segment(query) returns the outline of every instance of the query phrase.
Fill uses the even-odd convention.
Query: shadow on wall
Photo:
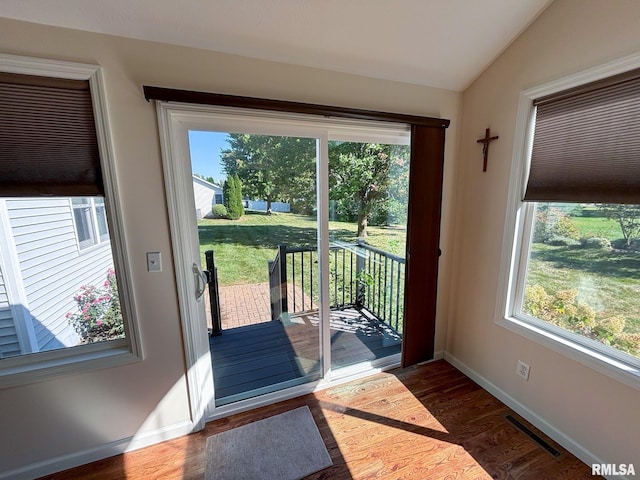
[[[27,307],[21,304],[16,305],[12,305],[8,308],[0,310],[0,318],[3,322],[0,327],[0,358],[14,358],[22,355],[66,348],[76,346],[66,344],[40,320],[32,315]],[[18,321],[23,321],[30,322],[31,325],[17,325]],[[30,348],[23,344],[32,344]],[[70,336],[65,328],[66,336]],[[16,320],[16,316],[22,317]]]

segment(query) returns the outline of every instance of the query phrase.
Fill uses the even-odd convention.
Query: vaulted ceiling
[[[33,22],[205,49],[282,62],[460,91],[465,89],[553,0],[160,0],[1,0],[0,16]]]

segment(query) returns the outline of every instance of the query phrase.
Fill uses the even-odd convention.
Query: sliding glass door
[[[294,123],[283,125],[232,119],[224,131],[193,129],[188,130],[191,176],[201,268],[211,270],[211,283],[205,298],[216,407],[222,406],[310,382],[317,382],[375,366],[399,361],[402,341],[409,162],[408,130],[404,128],[374,128],[369,125],[315,125],[304,132]]]
[[[406,125],[333,119],[228,108],[198,107],[191,105],[162,105],[159,110],[163,142],[163,154],[181,313],[186,320],[185,340],[190,384],[200,386],[199,394],[191,393],[192,403],[209,418],[239,408],[248,408],[286,395],[305,393],[340,378],[400,364],[406,313],[405,293],[410,146],[410,128]]]

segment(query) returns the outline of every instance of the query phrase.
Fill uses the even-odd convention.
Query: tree
[[[316,150],[315,139],[278,136],[239,134],[229,134],[227,138],[230,148],[221,152],[221,162],[226,173],[231,176],[236,175],[241,181],[245,196],[255,199],[265,200],[269,210],[273,201],[285,201],[304,210],[311,208],[315,205],[315,168]]]
[[[615,220],[619,225],[627,248],[629,248],[634,240],[640,238],[640,205],[612,204],[599,204],[598,207],[604,214],[607,218]]]
[[[367,227],[375,207],[384,209],[383,216],[389,218],[389,206],[383,205],[392,193],[399,196],[406,203],[408,196],[408,147],[400,145],[346,142],[329,142],[329,169],[330,197],[335,200],[337,213],[357,222],[357,236],[363,238],[367,237]],[[391,205],[399,212],[398,205]]]
[[[227,210],[228,215],[230,219],[235,220],[239,218],[244,214],[244,210],[242,202],[242,186],[237,176],[228,176],[223,186],[223,195],[224,199],[223,202]]]
[[[237,174],[235,174],[233,178],[235,189],[233,199],[233,206],[239,217],[243,216],[245,212],[244,209],[243,200],[242,183]]]

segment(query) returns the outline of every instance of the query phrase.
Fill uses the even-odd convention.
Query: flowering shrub
[[[573,289],[563,290],[550,294],[540,285],[528,285],[525,290],[524,312],[563,328],[608,345],[640,358],[640,334],[625,332],[626,322],[623,316],[617,315],[604,318],[590,306],[577,299],[577,291]]]
[[[81,343],[90,343],[124,337],[124,328],[115,273],[114,269],[108,269],[107,278],[101,288],[93,285],[84,285],[80,287],[80,291],[74,296],[77,306],[78,312],[65,314],[67,319],[81,337]]]

